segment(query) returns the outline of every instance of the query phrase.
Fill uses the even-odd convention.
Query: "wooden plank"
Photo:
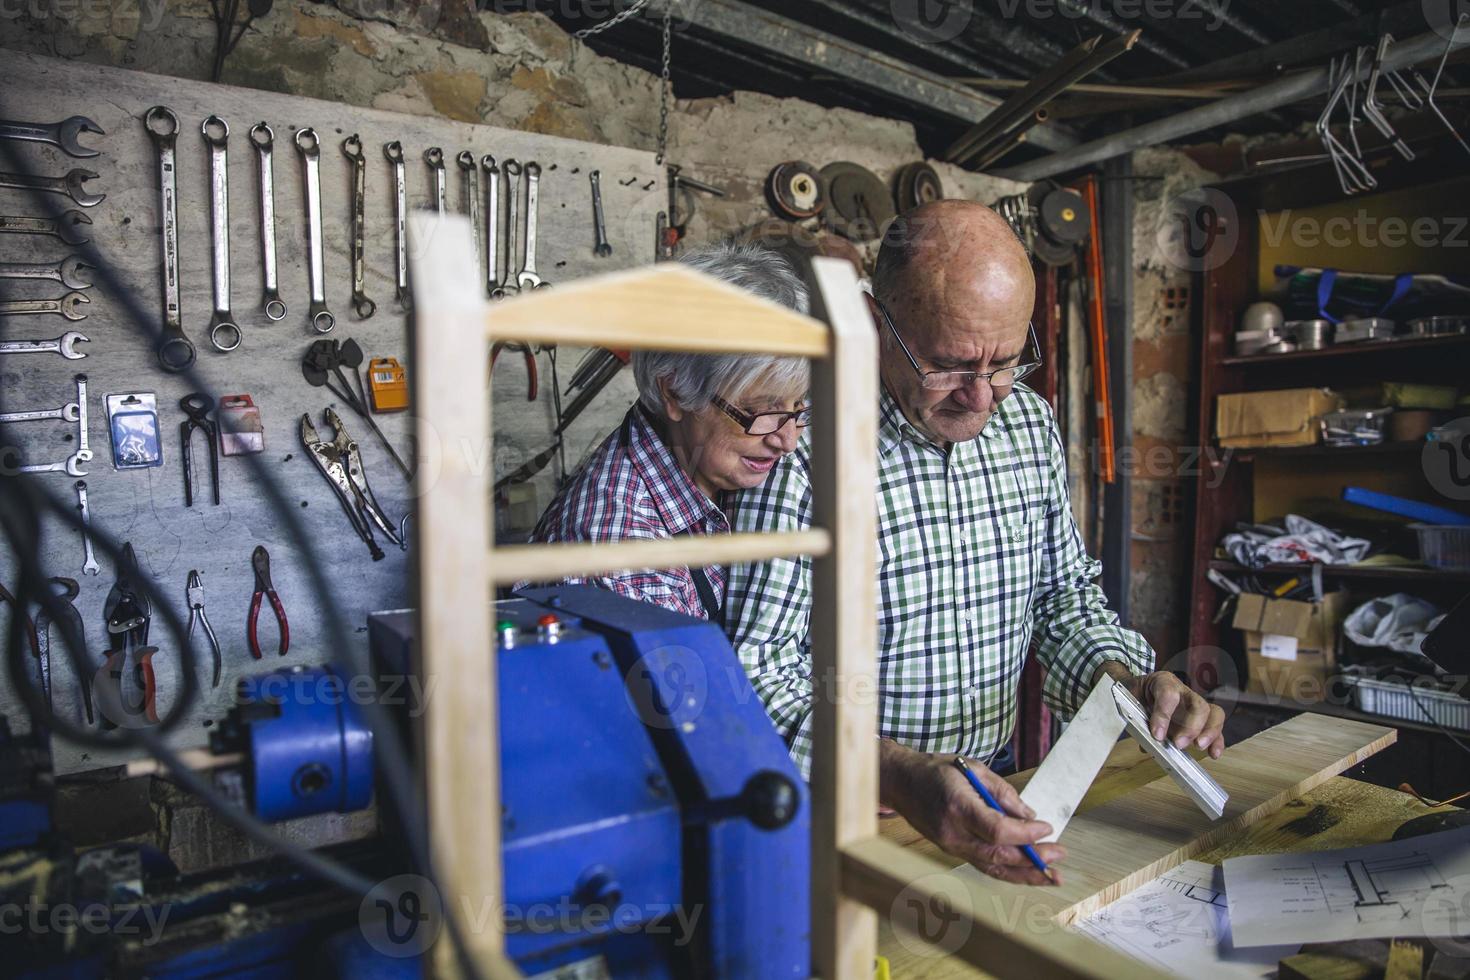
[[[876,942],[876,916],[861,900],[845,894],[840,852],[846,845],[876,836],[878,798],[876,566],[877,549],[876,466],[878,392],[876,331],[851,265],[838,259],[814,258],[812,264],[814,314],[826,317],[832,332],[832,359],[814,364],[813,473],[813,522],[832,533],[832,551],[813,562],[813,605],[811,617],[813,697],[812,734],[812,950],[814,975],[832,980],[867,980],[872,977]]]
[[[492,340],[511,340],[542,344],[576,345],[718,353],[758,352],[813,358],[827,356],[830,335],[823,324],[769,300],[676,263],[665,263],[588,279],[571,286],[540,290],[495,304],[485,319]]]
[[[417,648],[425,689],[438,692],[421,720],[422,761],[435,876],[446,915],[463,915],[466,910],[500,908],[503,901],[500,829],[500,762],[496,662],[485,564],[492,539],[490,504],[492,474],[468,447],[489,445],[491,404],[486,372],[489,350],[481,323],[485,301],[479,298],[469,221],[417,213],[410,218],[409,234],[413,247],[412,285],[416,301],[412,358],[415,425],[420,445],[460,447],[441,454],[436,468],[422,460],[415,476],[417,507],[414,590],[417,612]],[[473,928],[461,918],[461,938],[483,975],[493,978],[519,976],[503,955],[503,934],[497,926]],[[453,944],[445,939],[434,946],[435,976],[458,976]]]
[[[495,585],[510,585],[520,581],[551,583],[570,577],[653,568],[701,567],[752,562],[803,555],[823,556],[831,549],[831,536],[823,529],[779,534],[740,534],[688,537],[663,540],[630,540],[612,543],[588,543],[502,546],[494,549],[490,580]]]
[[[1019,896],[1003,897],[987,889],[980,879],[948,875],[943,865],[878,836],[846,846],[843,856],[843,888],[860,898],[915,936],[923,936],[934,944],[937,952],[947,952],[1000,978],[1133,978],[1137,980],[1162,980],[1169,976],[1080,934],[1072,933],[1048,915],[1028,915]]]

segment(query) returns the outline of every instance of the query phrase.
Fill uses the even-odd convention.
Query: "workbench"
[[[1403,822],[1435,812],[1405,793],[1337,775],[1226,842],[1194,856],[1197,860],[1216,865],[1231,857],[1250,854],[1324,850],[1387,841]],[[899,940],[888,920],[880,915],[878,952],[889,959],[892,980],[948,980],[989,976],[956,958],[925,951],[917,939]],[[1159,779],[1163,770],[1130,739],[1119,741],[1078,809],[1079,814],[1114,800]],[[882,836],[951,867],[960,863],[919,834],[905,819],[897,815],[883,819],[880,828]],[[1024,787],[1036,770],[1029,770],[1007,778],[1018,790]],[[1065,861],[1057,866],[1065,873]]]

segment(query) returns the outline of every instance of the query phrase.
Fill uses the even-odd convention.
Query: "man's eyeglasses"
[[[911,353],[882,302],[873,297],[874,302],[901,349],[919,376],[922,388],[930,390],[952,391],[967,387],[979,380],[985,380],[994,388],[1009,388],[1041,366],[1041,356],[1038,342],[1032,325],[1028,324],[1028,334],[1032,357],[1030,361],[1011,367],[983,373],[970,371],[925,371]]]
[[[771,412],[752,414],[742,411],[717,396],[711,399],[712,403],[743,428],[746,433],[752,435],[764,435],[776,433],[789,421],[794,420],[797,428],[805,428],[811,424],[812,412],[810,406],[787,412]]]

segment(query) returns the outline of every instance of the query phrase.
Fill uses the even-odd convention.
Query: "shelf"
[[[1401,718],[1364,712],[1352,707],[1328,702],[1303,702],[1226,687],[1219,687],[1209,693],[1210,700],[1218,704],[1238,704],[1284,711],[1313,713],[1433,734],[1442,734],[1439,729],[1429,723],[1417,722]]]
[[[1344,458],[1363,456],[1405,454],[1414,455],[1422,453],[1425,439],[1408,441],[1393,441],[1367,446],[1334,447],[1320,444],[1296,447],[1264,447],[1233,450],[1234,459],[1248,461],[1256,456],[1279,457],[1294,457],[1298,456]]]
[[[1457,570],[1434,568],[1423,566],[1340,566],[1322,565],[1323,573],[1326,578],[1439,583],[1470,582],[1470,570]],[[1276,564],[1254,569],[1249,569],[1225,559],[1212,559],[1209,564],[1210,569],[1230,573],[1242,573],[1296,575],[1311,575],[1313,566],[1309,564]]]
[[[1388,341],[1362,342],[1328,346],[1321,350],[1299,351],[1289,353],[1265,355],[1228,356],[1221,359],[1220,363],[1228,366],[1254,366],[1347,357],[1405,351],[1429,351],[1470,345],[1470,335],[1451,335],[1438,337],[1408,338]]]

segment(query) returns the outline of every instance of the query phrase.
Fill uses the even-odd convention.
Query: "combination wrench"
[[[226,353],[238,348],[242,340],[242,332],[233,319],[231,311],[227,147],[229,132],[228,124],[220,117],[211,114],[201,124],[201,133],[210,152],[210,183],[213,302],[214,306],[209,333],[211,344],[218,350]]]
[[[0,302],[0,316],[17,315],[56,314],[72,321],[78,321],[86,318],[86,314],[75,308],[80,304],[90,304],[89,298],[81,292],[72,291],[57,300],[33,300]]]
[[[457,155],[456,160],[465,178],[465,197],[472,234],[472,238],[476,267],[480,266],[483,256],[480,240],[480,207],[479,168],[471,151],[462,151]]]
[[[80,514],[81,530],[85,553],[85,559],[83,569],[84,574],[95,576],[100,573],[100,567],[95,556],[90,535],[90,514],[88,504],[86,481],[78,480],[74,485],[78,498],[77,508]]]
[[[353,289],[352,301],[355,312],[359,319],[367,319],[374,315],[377,305],[364,293],[365,267],[365,229],[366,161],[360,138],[355,133],[343,140],[341,147],[344,154],[352,165],[351,258]]]
[[[0,216],[0,233],[48,235],[57,239],[70,246],[78,246],[89,243],[90,239],[82,236],[77,230],[78,226],[92,224],[90,217],[83,213],[75,210],[68,210],[61,215],[60,219],[54,220],[24,216]]]
[[[98,156],[100,151],[81,144],[78,138],[82,132],[105,136],[105,131],[88,117],[73,116],[54,124],[42,124],[0,120],[0,139],[31,141],[54,145],[70,156],[77,158],[89,158]]]
[[[600,170],[592,170],[589,176],[591,188],[594,217],[595,240],[594,253],[597,257],[606,257],[612,254],[612,248],[607,238],[600,184]]]
[[[86,476],[86,471],[81,469],[81,464],[92,461],[93,455],[88,444],[87,385],[87,376],[79,373],[74,379],[77,389],[77,418],[79,433],[76,451],[66,459],[59,462],[46,464],[25,464],[7,468],[11,473],[31,473],[64,472],[74,477]]]
[[[446,175],[442,149],[436,146],[428,148],[424,153],[424,160],[431,170],[435,187],[435,209],[441,216],[447,211],[447,198]]]
[[[78,403],[72,402],[55,409],[0,413],[0,424],[16,423],[27,421],[58,420],[74,423],[80,419],[80,407]]]
[[[384,156],[393,168],[393,181],[395,200],[395,296],[404,310],[410,310],[412,305],[407,273],[406,213],[407,209],[405,166],[401,141],[393,140],[383,145]]]
[[[248,135],[257,152],[263,277],[262,310],[270,321],[277,322],[285,318],[288,310],[279,293],[277,273],[273,181],[273,131],[263,120],[251,128]]]
[[[499,245],[500,235],[499,212],[499,195],[500,169],[493,155],[487,154],[482,157],[481,165],[484,170],[488,189],[487,211],[485,222],[487,282],[487,292],[493,296],[499,286]]]
[[[327,309],[325,294],[324,245],[321,216],[321,188],[319,164],[320,141],[313,128],[309,127],[296,131],[294,139],[302,159],[305,176],[305,204],[308,227],[308,242],[311,302],[309,311],[311,326],[318,333],[329,333],[335,325],[335,318]]]
[[[89,289],[92,284],[81,276],[82,270],[92,268],[78,255],[71,255],[56,263],[36,263],[0,262],[0,278],[15,279],[43,279],[57,281],[71,290]]]
[[[76,168],[61,177],[48,177],[0,172],[0,187],[58,194],[70,197],[80,207],[92,207],[105,200],[106,195],[86,191],[82,185],[84,181],[97,178],[97,172]]]
[[[158,153],[160,184],[160,225],[162,238],[163,314],[163,328],[154,352],[164,371],[177,372],[189,367],[197,357],[195,347],[183,332],[180,297],[177,182],[175,148],[179,122],[175,113],[167,107],[159,105],[148,109],[143,121]]]
[[[527,188],[527,196],[524,229],[524,257],[522,267],[517,276],[517,285],[520,290],[527,290],[551,285],[539,277],[536,268],[536,262],[538,199],[538,188],[541,169],[535,161],[528,161],[524,166]]]
[[[55,352],[67,359],[78,359],[86,357],[86,354],[73,348],[77,342],[88,342],[88,338],[79,332],[72,331],[50,340],[36,340],[0,342],[0,354],[35,353]]]
[[[518,221],[518,199],[519,180],[522,170],[521,164],[513,158],[504,161],[502,168],[505,173],[507,204],[505,280],[491,290],[491,299],[502,299],[518,291],[516,284],[511,281],[516,259],[516,232]]]

